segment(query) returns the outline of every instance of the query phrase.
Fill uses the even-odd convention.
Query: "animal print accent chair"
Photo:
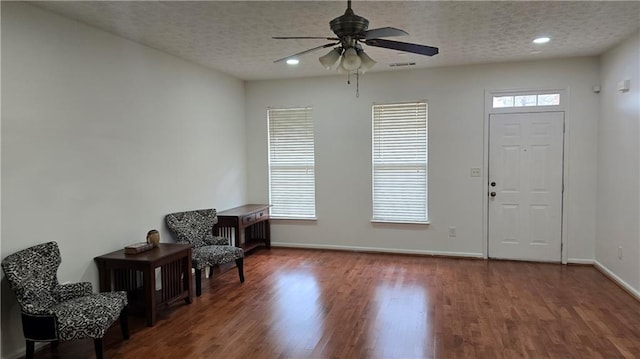
[[[102,340],[108,328],[119,318],[124,339],[129,337],[126,308],[128,303],[126,292],[92,293],[92,285],[88,282],[68,284],[58,284],[57,271],[61,263],[60,251],[56,242],[49,242],[31,247],[10,255],[3,260],[1,266],[21,308],[23,329],[27,348],[27,358],[32,358],[34,353],[34,342],[39,341],[56,342],[93,337],[97,358],[102,358]]]
[[[175,236],[179,243],[184,243],[193,245],[192,252],[192,265],[195,270],[196,278],[196,295],[201,296],[201,273],[202,269],[235,261],[237,266],[240,279],[240,282],[244,282],[243,263],[244,252],[240,247],[231,246],[228,238],[215,236],[213,234],[213,228],[218,222],[216,209],[203,209],[197,210],[173,213],[166,215],[165,219],[168,227]]]

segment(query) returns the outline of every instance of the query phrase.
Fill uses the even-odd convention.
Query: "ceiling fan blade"
[[[337,43],[331,43],[315,47],[298,53],[293,54],[288,56],[274,61],[274,63],[282,62],[295,57],[315,51],[320,49],[334,46],[338,44],[339,44],[339,42]]]
[[[384,27],[382,28],[372,29],[364,32],[364,39],[371,39],[385,37],[403,36],[407,36],[409,34],[403,30],[391,27]]]
[[[422,45],[402,42],[382,39],[368,39],[364,42],[370,46],[378,47],[397,50],[407,52],[423,55],[430,56],[436,55],[439,51],[438,48]]]
[[[315,39],[334,40],[336,41],[340,39],[333,37],[303,37],[305,36],[297,37],[279,37],[275,36],[271,38],[274,39]]]

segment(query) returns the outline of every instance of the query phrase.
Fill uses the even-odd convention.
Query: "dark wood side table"
[[[263,246],[268,249],[271,249],[269,204],[248,204],[223,211],[217,213],[218,219],[218,223],[213,229],[213,234],[231,238],[231,229],[235,230],[235,245],[242,248],[247,252],[259,246]]]
[[[137,254],[125,254],[123,249],[94,258],[99,270],[100,291],[122,290],[127,291],[131,309],[140,310],[145,314],[148,326],[153,326],[156,321],[156,313],[159,304],[170,305],[183,298],[187,304],[192,303],[193,293],[191,275],[191,244],[178,244],[160,243],[157,248]],[[162,289],[156,294],[156,270],[160,266]]]

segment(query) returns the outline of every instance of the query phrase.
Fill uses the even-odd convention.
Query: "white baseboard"
[[[567,261],[568,264],[573,264],[590,265],[594,265],[594,260],[592,259],[584,259],[571,258],[567,259]]]
[[[640,301],[640,291],[634,288],[614,273],[602,264],[596,260],[594,260],[594,265],[596,269],[597,269],[610,279],[615,282],[631,295],[634,296],[636,300]]]
[[[274,247],[296,248],[309,249],[321,249],[345,251],[366,252],[378,252],[382,253],[405,254],[421,255],[440,256],[457,257],[476,258],[483,259],[483,253],[477,253],[456,252],[434,251],[419,250],[403,249],[396,249],[372,247],[348,246],[335,245],[298,243],[277,242],[273,242],[270,244]]]

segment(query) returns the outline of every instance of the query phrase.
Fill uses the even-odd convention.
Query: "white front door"
[[[563,140],[564,112],[533,112],[522,113],[491,114],[489,118],[489,184],[488,253],[490,258],[557,262],[561,261],[563,161]]]

